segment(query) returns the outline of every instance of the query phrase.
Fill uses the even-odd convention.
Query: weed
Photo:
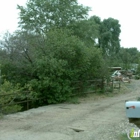
[[[128,140],[127,134],[122,134],[118,136],[118,140]],[[131,140],[140,140],[140,138],[131,138]]]

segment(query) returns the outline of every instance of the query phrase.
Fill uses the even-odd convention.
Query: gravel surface
[[[38,109],[32,109],[27,111],[9,115],[3,117],[0,121],[0,140],[118,140],[117,136],[122,133],[126,133],[126,130],[130,130],[133,128],[138,128],[134,125],[129,123],[125,113],[125,100],[135,100],[139,96],[140,86],[140,81],[132,80],[129,86],[125,88],[130,88],[130,92],[123,94],[118,94],[113,97],[109,97],[98,99],[94,97],[96,96],[90,95],[85,98],[86,99],[81,99],[80,104],[62,104],[52,105],[36,108]]]

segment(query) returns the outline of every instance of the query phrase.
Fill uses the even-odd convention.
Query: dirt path
[[[84,100],[82,100],[80,104],[65,104],[51,105],[43,107],[37,109],[33,109],[24,112],[6,116],[0,121],[0,140],[100,140],[117,140],[116,136],[121,133],[125,133],[125,129],[131,129],[135,127],[133,124],[129,124],[125,114],[125,100],[135,100],[139,96],[140,86],[140,81],[132,81],[132,86],[129,88],[133,88],[133,92],[131,92],[113,97],[108,97],[104,99],[95,100],[92,96],[88,97]],[[76,131],[80,130],[80,132]]]

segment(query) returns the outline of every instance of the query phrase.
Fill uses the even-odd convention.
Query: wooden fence
[[[113,80],[109,82],[107,82],[103,79],[98,79],[96,80],[88,80],[84,82],[85,81],[77,81],[73,82],[75,83],[75,91],[74,91],[77,95],[77,93],[82,94],[80,93],[84,94],[93,93],[97,91],[99,89],[103,90],[104,89],[107,87],[109,87],[111,92],[112,91],[115,89],[120,89],[121,85],[121,82],[119,81],[115,81]],[[40,98],[32,98],[28,95],[30,95],[28,91],[27,92],[14,94],[6,94],[0,95],[0,99],[2,99],[2,97],[5,101],[7,97],[11,98],[12,99],[8,102],[6,102],[3,104],[0,103],[0,113],[4,112],[3,111],[3,107],[15,105],[19,105],[24,103],[24,108],[25,106],[26,110],[30,109],[30,103],[34,101],[44,100],[45,99],[44,97]],[[23,95],[23,100],[21,100],[21,98]],[[19,98],[19,102],[18,100]]]
[[[28,90],[27,92],[20,93],[14,94],[16,93],[10,94],[1,94],[0,97],[1,98],[6,101],[6,98],[10,98],[11,99],[8,103],[8,101],[2,104],[0,104],[0,113],[3,113],[3,108],[7,106],[11,106],[16,105],[24,104],[24,106],[26,109],[24,110],[29,110],[30,109],[29,105],[30,107],[30,102],[37,101],[37,100],[41,100],[46,99],[44,97],[40,98],[30,98]],[[22,101],[22,95],[24,99]],[[19,102],[18,100],[19,98]]]
[[[98,79],[94,80],[86,80],[85,82],[83,81],[75,81],[76,86],[77,85],[75,89],[76,89],[78,93],[84,93],[86,94],[95,92],[100,89],[101,90],[105,92],[108,91],[106,90],[113,91],[115,89],[119,89],[120,91],[121,85],[121,80],[117,79],[119,80],[116,80],[112,79],[108,81],[105,79]],[[83,90],[85,89],[93,89],[89,91],[87,90]]]

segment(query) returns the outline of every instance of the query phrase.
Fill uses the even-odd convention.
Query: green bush
[[[45,58],[40,59],[36,64],[36,70],[33,72],[36,74],[37,78],[30,81],[29,84],[32,88],[33,91],[31,95],[35,98],[45,97],[43,98],[46,99],[46,103],[55,103],[64,101],[69,97],[70,97],[72,93],[71,82],[71,72],[67,71],[66,70],[65,68],[67,64],[66,61],[62,60],[56,60],[58,59],[43,57]]]
[[[139,80],[140,78],[139,74],[138,76],[137,74],[135,77],[136,80]]]
[[[34,104],[44,105],[45,104],[56,103],[65,101],[73,95],[74,89],[77,86],[73,84],[76,81],[82,81],[83,84],[87,80],[102,78],[106,73],[106,65],[102,57],[102,52],[98,49],[94,47],[87,47],[78,37],[73,35],[72,31],[65,29],[57,29],[55,28],[50,30],[42,36],[36,36],[32,34],[28,35],[30,39],[27,37],[23,37],[26,41],[22,44],[20,49],[23,49],[26,45],[29,48],[15,53],[21,58],[20,61],[15,57],[12,59],[15,61],[9,61],[6,63],[2,63],[2,73],[5,77],[9,81],[15,84],[19,82],[23,87],[26,83],[31,89],[30,98],[45,98],[39,101],[35,101]],[[21,38],[16,38],[17,40],[22,38],[22,35]],[[83,90],[85,88],[80,88]],[[21,54],[22,51],[22,56]]]
[[[45,48],[46,52],[46,55],[40,56],[40,54],[34,63],[34,67],[32,73],[32,74],[34,78],[29,81],[29,84],[32,88],[33,92],[32,96],[35,98],[45,97],[43,98],[45,99],[41,101],[48,104],[53,103],[63,102],[72,96],[75,85],[71,84],[75,81],[85,81],[89,79],[97,78],[98,77],[103,74],[98,74],[98,71],[101,71],[102,67],[102,63],[103,61],[100,50],[96,48],[92,47],[87,48],[81,40],[80,40],[75,36],[71,35],[71,33],[69,30],[55,29],[56,30],[51,30],[47,35],[47,40]]]
[[[128,140],[127,134],[123,134],[119,135],[117,139],[120,140]],[[139,140],[140,138],[131,138],[131,140]]]
[[[15,100],[18,96],[19,93],[21,93],[21,89],[22,90],[20,86],[19,85],[19,84],[14,85],[8,81],[5,80],[3,84],[1,85],[0,86],[0,104],[1,108],[0,108],[2,113],[7,113],[5,114],[9,113],[13,113],[21,110],[22,108],[21,106],[16,104]]]

